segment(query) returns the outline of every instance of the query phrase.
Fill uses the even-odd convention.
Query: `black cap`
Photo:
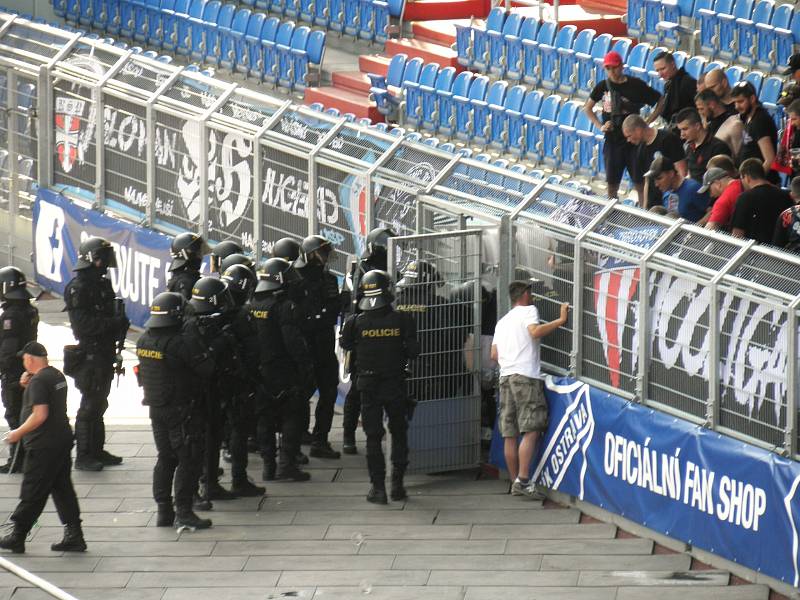
[[[17,354],[18,357],[23,357],[24,354],[27,354],[38,357],[47,357],[47,352],[45,347],[41,344],[35,341],[29,341]]]
[[[645,173],[645,177],[650,177],[657,178],[662,174],[669,171],[675,171],[675,166],[673,161],[667,157],[663,156],[659,156],[653,160],[648,171]]]
[[[788,63],[788,68],[784,70],[783,75],[789,75],[793,74],[796,70],[800,69],[800,53],[798,53],[790,56]]]

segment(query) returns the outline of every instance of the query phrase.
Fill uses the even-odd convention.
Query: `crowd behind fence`
[[[536,296],[545,319],[564,299],[573,305],[569,325],[544,343],[543,360],[552,372],[575,375],[605,390],[798,458],[798,313],[800,302],[800,257],[534,179],[519,173],[472,160],[295,105],[91,39],[9,15],[0,15],[0,114],[0,204],[13,218],[29,214],[36,186],[55,187],[121,217],[169,233],[196,229],[213,242],[235,238],[260,260],[280,237],[322,233],[334,243],[333,270],[343,275],[350,256],[361,253],[365,235],[374,225],[391,225],[401,235],[480,228],[484,231],[482,279],[499,290],[500,314],[508,308],[505,289],[514,278],[533,277],[542,282]],[[396,269],[412,258],[401,251]]]

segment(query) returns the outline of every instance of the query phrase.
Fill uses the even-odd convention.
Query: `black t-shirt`
[[[702,182],[703,176],[707,169],[707,163],[713,156],[722,155],[731,156],[731,151],[728,145],[720,139],[708,134],[703,142],[696,147],[691,144],[686,144],[686,156],[689,174],[692,179]]]
[[[601,102],[602,122],[612,121],[614,125],[613,129],[605,134],[607,141],[625,142],[622,130],[622,123],[629,114],[638,114],[644,105],[657,105],[661,95],[639,78],[628,76],[624,82],[619,84],[612,83],[608,80],[604,80],[598,83],[591,92],[590,97],[595,103]]]
[[[757,158],[763,162],[764,158],[758,145],[758,141],[764,137],[769,137],[774,149],[777,144],[777,129],[774,121],[767,111],[761,106],[758,106],[755,111],[752,117],[748,122],[745,116],[739,115],[744,125],[743,142],[741,151],[740,162],[750,158]]]
[[[776,222],[782,212],[794,204],[788,192],[770,184],[762,184],[741,194],[737,200],[732,221],[732,228],[744,230],[746,238],[753,239],[760,243],[772,243],[775,230]]]
[[[651,144],[641,143],[636,148],[636,164],[635,173],[631,174],[633,182],[639,183],[643,181],[644,175],[648,170],[655,157],[657,152],[675,162],[682,161],[685,157],[683,145],[679,137],[667,130],[663,129],[657,131],[656,136]]]
[[[726,105],[726,111],[717,116],[708,119],[707,126],[707,130],[710,136],[715,136],[718,131],[724,122],[733,115],[735,114],[735,111]]]
[[[665,100],[662,115],[669,124],[676,114],[681,110],[689,107],[694,108],[695,104],[695,96],[697,92],[696,81],[693,77],[686,72],[684,68],[680,68],[674,78],[665,82]]]
[[[42,369],[32,377],[24,391],[20,422],[24,423],[33,411],[33,405],[48,405],[48,417],[37,429],[25,435],[23,439],[24,447],[30,449],[56,448],[64,446],[72,446],[72,433],[67,415],[67,383],[63,374],[53,367],[49,366]]]

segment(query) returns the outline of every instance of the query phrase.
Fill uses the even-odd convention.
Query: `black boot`
[[[405,467],[399,468],[395,465],[392,470],[391,481],[391,487],[390,496],[393,501],[401,501],[408,498],[407,493],[404,487],[404,477]]]
[[[309,459],[308,456],[301,452],[298,452],[296,456],[294,457],[294,461],[299,465],[305,465],[309,463]]]
[[[174,525],[177,529],[186,528],[193,530],[210,528],[213,522],[209,519],[203,519],[198,516],[190,509],[184,509],[178,508],[174,523]]]
[[[213,503],[208,499],[196,494],[193,501],[193,509],[201,511],[209,511],[213,510]]]
[[[80,521],[76,523],[64,525],[64,536],[61,542],[51,544],[51,551],[76,552],[84,552],[88,548],[84,539]]]
[[[262,473],[262,477],[263,481],[271,481],[275,480],[276,474],[276,462],[274,457],[272,458],[263,458],[264,463]]]
[[[212,482],[211,484],[206,486],[205,492],[203,497],[208,500],[232,500],[238,497],[234,493],[224,488],[217,482]]]
[[[339,459],[341,455],[338,451],[335,451],[327,441],[319,440],[312,443],[310,449],[309,453],[311,457],[327,459]]]
[[[170,527],[173,525],[175,518],[175,512],[171,503],[159,503],[158,508],[156,526],[159,527]]]
[[[387,496],[384,482],[374,482],[371,487],[366,497],[367,501],[371,503],[384,505],[388,504]]]
[[[309,473],[301,470],[295,465],[291,465],[287,466],[281,466],[278,470],[275,479],[278,481],[289,481],[302,482],[307,481],[312,477]]]
[[[101,417],[94,422],[93,433],[93,442],[95,449],[94,456],[105,466],[113,466],[121,464],[123,461],[122,457],[117,456],[110,453],[104,449],[105,439],[105,428],[103,419]]]
[[[76,420],[75,426],[76,450],[76,458],[74,466],[76,470],[93,471],[99,471],[103,469],[103,463],[94,456],[93,437],[93,423],[82,420]]]
[[[264,496],[266,489],[263,487],[256,485],[245,476],[244,478],[237,478],[233,480],[231,492],[239,497],[259,497]]]
[[[343,438],[343,442],[342,453],[350,455],[354,455],[358,453],[356,445],[355,436],[354,432],[351,434],[345,431]]]
[[[0,538],[0,549],[10,550],[14,553],[18,553],[20,554],[25,552],[25,544],[27,533],[16,527],[8,534]]]

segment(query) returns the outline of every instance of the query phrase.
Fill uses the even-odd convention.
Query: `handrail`
[[[30,572],[10,561],[4,558],[0,557],[0,566],[6,570],[55,598],[59,600],[79,600],[78,598],[62,590],[53,584]]]

